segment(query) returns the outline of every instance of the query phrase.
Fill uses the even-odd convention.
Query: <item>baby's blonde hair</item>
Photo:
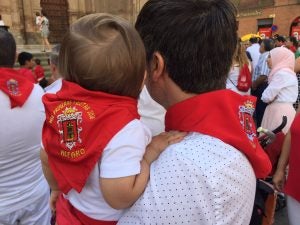
[[[145,56],[145,51],[143,43],[137,31],[125,20],[115,16],[107,14],[98,13],[88,15],[83,17],[70,26],[70,30],[63,39],[59,56],[59,71],[66,80],[77,83],[84,88],[89,90],[100,91],[113,94],[137,98],[140,92],[144,77],[146,61]]]

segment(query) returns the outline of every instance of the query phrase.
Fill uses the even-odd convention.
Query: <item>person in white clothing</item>
[[[255,175],[259,177],[264,177],[270,172],[271,166],[267,156],[260,146],[256,137],[254,122],[251,116],[254,110],[254,98],[250,96],[243,96],[225,88],[227,76],[232,64],[232,60],[237,44],[237,36],[236,13],[234,5],[228,0],[217,0],[213,1],[199,0],[150,0],[145,3],[138,16],[135,26],[144,42],[147,55],[147,67],[148,76],[146,80],[146,85],[151,97],[166,109],[165,124],[166,131],[179,130],[188,132],[187,136],[180,142],[168,147],[150,167],[150,180],[143,194],[133,206],[125,212],[119,221],[118,225],[141,224],[145,225],[156,224],[223,225],[227,224],[242,225],[249,224],[253,208],[256,183]],[[222,45],[207,45],[207,43],[222,43]]]
[[[264,102],[268,103],[263,118],[262,123],[262,127],[270,130],[274,129],[280,125],[282,121],[282,116],[287,116],[287,125],[283,128],[283,132],[286,134],[289,129],[292,122],[295,116],[296,112],[292,104],[296,101],[298,94],[298,83],[296,75],[294,71],[295,59],[293,52],[284,47],[278,47],[271,50],[268,60],[268,64],[271,69],[271,71],[268,77],[268,81],[269,85],[264,91],[261,98]]]
[[[151,164],[166,147],[181,140],[186,134],[181,132],[174,132],[164,133],[152,138],[150,131],[141,123],[137,110],[137,99],[144,85],[145,71],[145,52],[142,41],[134,28],[126,21],[113,15],[97,13],[84,16],[74,23],[62,41],[59,57],[59,71],[63,78],[61,89],[54,94],[47,94],[42,98],[46,111],[46,118],[43,130],[43,148],[41,152],[41,157],[44,173],[52,189],[50,203],[52,210],[56,212],[56,221],[59,225],[74,224],[92,225],[97,224],[116,224],[125,209],[132,205],[143,192],[149,178],[149,168]]]
[[[258,42],[258,38],[256,37],[251,37],[249,41],[251,45],[245,50],[250,54],[252,60],[251,64],[252,62],[252,78],[256,67],[259,60],[260,54],[260,44]]]
[[[242,48],[241,40],[239,39],[235,53],[233,59],[233,63],[229,73],[228,77],[226,81],[226,88],[236,92],[242,95],[249,95],[250,93],[250,87],[249,90],[244,92],[239,90],[238,91],[237,85],[238,87],[238,80],[240,72],[240,71],[245,64],[248,65],[249,71],[251,71],[251,65],[248,59],[245,51],[243,47]]]
[[[37,31],[40,32],[41,32],[41,28],[42,18],[40,13],[38,12],[36,12],[35,15],[35,22],[37,27]]]
[[[45,117],[44,108],[42,102],[43,90],[40,86],[29,81],[18,73],[13,67],[16,55],[16,44],[12,35],[8,32],[0,29],[0,123],[0,224],[5,225],[17,224],[32,225],[50,225],[51,213],[48,202],[50,194],[49,187],[43,175],[39,157],[42,127]]]

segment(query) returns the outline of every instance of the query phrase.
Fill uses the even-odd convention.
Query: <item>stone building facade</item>
[[[50,29],[51,33],[49,38],[51,43],[58,43],[61,39],[71,23],[77,19],[87,14],[98,12],[106,12],[121,16],[133,23],[136,19],[138,13],[147,0],[0,0],[0,13],[6,25],[10,27],[9,31],[14,34],[17,44],[41,44],[41,39],[35,21],[35,12],[41,11],[42,8],[45,11],[50,22]],[[300,36],[300,0],[232,0],[238,8],[239,36],[246,34],[259,32],[267,36],[277,33],[288,36],[298,32]]]
[[[40,12],[42,8],[44,10],[50,22],[50,29],[51,33],[49,38],[51,43],[58,43],[61,39],[71,23],[72,23],[79,18],[87,14],[98,12],[105,12],[114,14],[122,17],[128,20],[133,24],[138,13],[143,5],[148,0],[0,0],[0,13],[5,24],[5,25],[9,26],[9,30],[14,36],[18,44],[41,44],[41,39],[38,32],[38,28],[35,23],[35,13]]]

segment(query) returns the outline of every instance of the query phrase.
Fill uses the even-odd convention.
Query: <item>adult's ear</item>
[[[165,63],[164,59],[160,53],[158,52],[154,52],[150,64],[149,79],[150,79],[155,82],[157,82],[163,75],[165,71]]]

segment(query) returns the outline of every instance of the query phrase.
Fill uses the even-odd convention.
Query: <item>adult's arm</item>
[[[261,98],[263,102],[268,103],[270,103],[275,100],[281,90],[285,87],[287,82],[286,78],[287,77],[279,73],[274,74],[274,75],[271,81],[268,86],[264,91]]]
[[[50,203],[50,207],[53,212],[56,210],[56,202],[60,193],[60,191],[56,180],[49,166],[48,161],[48,156],[46,152],[43,148],[41,148],[40,153],[40,157],[42,165],[43,172],[46,179],[51,189]]]
[[[290,152],[291,140],[291,135],[290,131],[286,134],[282,148],[276,171],[273,177],[273,182],[274,186],[278,191],[282,191],[285,181],[285,174],[286,168],[288,164]],[[300,113],[300,106],[297,111],[297,114]]]
[[[300,73],[300,57],[298,57],[295,62],[295,66],[294,70],[296,73]]]
[[[289,159],[290,150],[291,142],[291,137],[290,130],[286,135],[284,140],[280,156],[277,167],[276,171],[273,177],[273,183],[276,190],[281,191],[282,191],[285,181],[285,173],[286,169]]]

